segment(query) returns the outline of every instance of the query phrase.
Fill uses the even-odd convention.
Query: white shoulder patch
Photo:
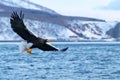
[[[28,43],[26,46],[26,48],[30,48],[33,44],[34,43]]]

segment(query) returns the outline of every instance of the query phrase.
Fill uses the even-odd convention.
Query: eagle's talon
[[[30,54],[32,54],[32,49],[27,49],[26,51]]]

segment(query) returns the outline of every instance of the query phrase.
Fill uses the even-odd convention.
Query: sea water
[[[114,42],[109,43],[103,42],[97,43],[99,42],[81,42],[79,43],[51,43],[55,46],[59,48],[69,47],[69,49],[65,52],[64,53],[60,52],[48,52],[42,51],[38,49],[33,49],[33,53],[32,54],[24,53],[20,53],[19,48],[20,43],[1,43],[0,46],[0,80],[120,80],[120,43]]]

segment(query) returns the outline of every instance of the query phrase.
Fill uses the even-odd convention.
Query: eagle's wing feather
[[[27,42],[35,42],[33,41],[37,39],[37,38],[33,33],[28,30],[24,24],[23,19],[24,15],[21,11],[20,14],[20,16],[18,16],[17,12],[13,12],[11,16],[10,22],[11,24],[11,26],[14,32],[15,32],[21,37],[25,40],[27,40]]]

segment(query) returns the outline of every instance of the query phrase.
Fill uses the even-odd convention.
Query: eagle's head
[[[26,51],[30,54],[32,54],[32,49],[29,48],[34,44],[32,43],[27,43],[25,40],[23,43],[22,41],[20,48],[20,52],[22,53]]]

